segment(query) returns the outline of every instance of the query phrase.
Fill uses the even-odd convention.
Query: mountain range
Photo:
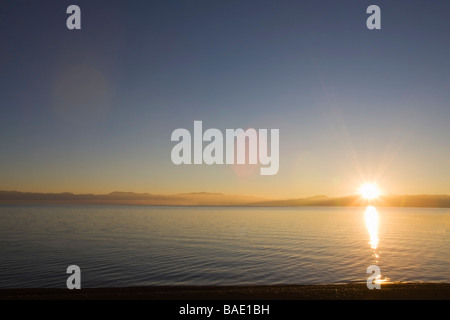
[[[12,191],[0,191],[0,204],[93,204],[116,205],[155,205],[166,206],[170,205],[181,206],[226,206],[281,207],[322,206],[340,206],[344,207],[353,206],[362,206],[373,205],[379,207],[419,207],[442,208],[450,208],[450,195],[384,195],[375,200],[370,201],[364,200],[359,195],[354,195],[341,197],[316,196],[312,197],[276,200],[271,200],[259,197],[238,195],[230,195],[219,193],[198,192],[167,195],[157,195],[146,193],[120,192],[114,192],[107,194],[77,194],[65,192],[63,193],[39,193]]]

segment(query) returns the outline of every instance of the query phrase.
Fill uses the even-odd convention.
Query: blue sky
[[[102,193],[116,190],[157,193],[203,191],[250,194],[276,197],[305,196],[318,194],[343,195],[352,193],[363,180],[375,180],[388,193],[449,193],[450,81],[450,4],[446,1],[345,1],[227,1],[16,1],[3,4],[0,14],[0,113],[0,189],[49,192],[65,191]],[[172,131],[178,128],[192,129],[194,120],[201,120],[207,128],[280,128],[280,172],[275,176],[239,175],[229,166],[174,166],[170,159]],[[82,14],[82,30],[70,31],[66,29],[66,8],[71,4],[79,4]],[[382,30],[366,29],[366,7],[378,4],[382,12]]]

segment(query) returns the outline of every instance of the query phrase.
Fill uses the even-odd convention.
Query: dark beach
[[[369,290],[365,284],[353,284],[309,285],[283,285],[261,286],[160,286],[117,288],[88,288],[79,290],[57,289],[0,289],[0,300],[450,300],[450,283],[399,283],[382,285],[380,290]]]

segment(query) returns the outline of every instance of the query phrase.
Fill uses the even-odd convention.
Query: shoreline
[[[450,283],[404,283],[382,284],[380,290],[369,290],[365,283],[349,284],[307,285],[271,285],[239,286],[157,286],[110,288],[87,288],[79,290],[57,289],[0,289],[0,300],[450,300]]]

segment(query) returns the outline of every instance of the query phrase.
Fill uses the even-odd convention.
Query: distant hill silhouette
[[[339,197],[335,198],[327,197],[314,197],[306,198],[271,201],[266,201],[250,204],[256,206],[279,206],[283,207],[314,206],[362,206],[373,205],[379,207],[419,207],[442,208],[450,208],[450,196],[446,195],[389,195],[383,196],[376,200],[370,201],[364,200],[359,196],[355,195],[353,196]]]
[[[99,204],[122,205],[185,205],[189,206],[200,205],[206,206],[210,205],[229,206],[236,206],[245,205],[250,203],[263,201],[264,199],[256,197],[232,195],[227,195],[216,193],[199,192],[168,195],[155,195],[147,193],[119,192],[114,192],[107,194],[80,194],[66,193],[36,193],[12,191],[0,191],[0,204],[28,203],[31,204]]]
[[[385,195],[374,201],[363,200],[360,196],[355,195],[343,197],[337,197],[317,196],[304,198],[280,200],[269,200],[257,197],[236,195],[229,195],[217,193],[199,192],[188,193],[169,195],[155,195],[147,193],[119,192],[114,192],[107,194],[76,194],[64,192],[65,193],[36,193],[12,191],[0,191],[0,204],[97,204],[120,205],[153,205],[216,206],[287,207],[316,206],[340,206],[344,207],[353,206],[366,206],[370,204],[379,207],[418,207],[441,208],[450,208],[450,196],[446,195]]]

